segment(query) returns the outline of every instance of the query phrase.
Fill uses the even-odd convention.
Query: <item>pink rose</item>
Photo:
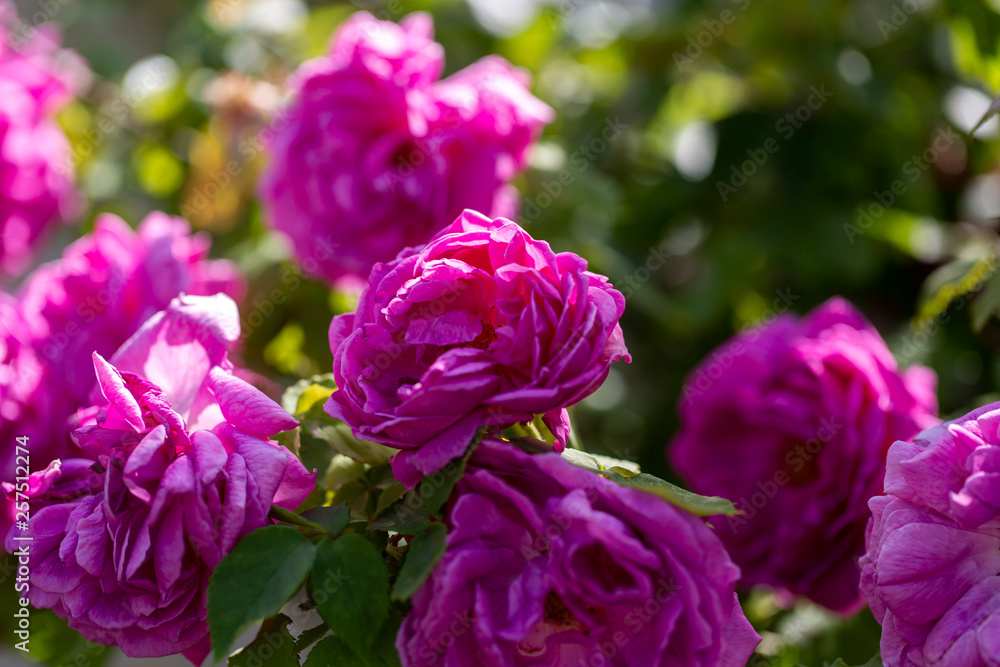
[[[59,48],[59,34],[46,25],[39,29],[20,25],[15,5],[3,0],[0,4],[0,275],[19,275],[29,266],[37,245],[54,222],[71,218],[75,213],[79,203],[73,179],[73,165],[69,142],[54,118],[54,114],[86,83],[89,76],[86,66],[77,54]]]
[[[235,376],[226,349],[240,336],[237,306],[226,296],[180,297],[151,319],[107,361],[95,352],[92,359],[100,385],[84,425],[73,433],[74,441],[93,458],[56,461],[46,471],[35,473],[23,489],[4,484],[8,497],[16,490],[31,495],[31,603],[37,608],[51,608],[90,641],[118,646],[131,657],[151,657],[183,653],[197,666],[209,652],[206,593],[210,573],[242,536],[268,523],[271,504],[292,510],[311,492],[315,481],[291,452],[266,438],[298,423],[263,393]],[[6,548],[13,551],[22,532],[14,527],[7,537]]]
[[[696,493],[729,497],[745,514],[714,521],[718,535],[743,573],[742,585],[768,584],[786,595],[801,595],[834,610],[849,613],[862,605],[856,561],[863,552],[868,499],[882,491],[886,452],[895,439],[909,439],[922,428],[936,422],[935,375],[919,365],[902,372],[879,334],[849,302],[835,297],[801,319],[783,314],[767,325],[751,327],[717,349],[688,378],[680,405],[681,428],[668,450],[672,464]]]
[[[68,419],[82,406],[89,405],[89,395],[95,383],[92,352],[110,357],[152,315],[168,306],[178,294],[208,295],[223,292],[239,299],[245,287],[233,263],[223,260],[208,260],[209,237],[191,233],[186,221],[155,212],[145,218],[136,232],[114,214],[99,215],[93,232],[67,246],[61,258],[35,269],[15,296],[0,294],[0,441],[11,443],[19,436],[28,436],[35,464],[43,465],[56,458],[79,455],[70,443]],[[13,448],[8,448],[1,460],[5,480],[13,478]],[[0,519],[0,529],[6,530],[9,520],[5,513]]]
[[[403,450],[392,460],[396,477],[412,488],[422,476],[435,471],[463,452],[480,427],[496,430],[543,415],[561,446],[569,435],[567,408],[589,395],[606,379],[611,362],[630,360],[618,322],[626,302],[604,277],[588,272],[586,261],[572,253],[554,253],[547,243],[533,239],[515,223],[467,211],[423,248],[402,253],[393,263],[375,265],[356,313],[335,317],[329,332],[337,386],[325,408],[331,415],[349,424],[357,436]]]
[[[377,20],[366,12],[355,13],[335,34],[327,54],[303,65],[291,84],[295,101],[273,121],[276,133],[269,149],[272,163],[263,178],[261,194],[273,226],[290,237],[303,266],[332,281],[344,278],[364,281],[374,263],[390,261],[404,248],[425,243],[467,207],[511,217],[516,197],[507,183],[526,166],[526,151],[553,116],[550,108],[530,94],[528,75],[497,56],[486,57],[443,81],[438,80],[443,67],[444,51],[433,39],[432,19],[424,13],[411,14],[399,24]]]

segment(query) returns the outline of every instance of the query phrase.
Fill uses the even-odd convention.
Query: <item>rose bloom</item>
[[[210,572],[242,536],[271,522],[267,516],[272,504],[292,510],[311,492],[315,481],[290,451],[267,438],[298,423],[263,393],[233,375],[226,349],[240,336],[237,305],[223,294],[212,297],[180,297],[150,320],[107,361],[97,353],[92,356],[99,384],[96,403],[72,438],[92,458],[57,461],[16,489],[31,496],[29,530],[11,529],[5,546],[10,550],[27,543],[31,548],[30,601],[36,608],[51,608],[87,639],[101,644],[118,645],[128,657],[152,657],[182,653],[198,666],[209,652],[206,593]],[[30,543],[15,541],[22,534],[33,538]],[[6,482],[5,491],[12,496],[15,486]]]
[[[35,465],[45,465],[55,458],[74,455],[68,435],[67,419],[88,402],[94,383],[92,352],[108,357],[151,316],[164,308],[180,293],[206,295],[222,292],[238,298],[243,293],[243,284],[234,265],[226,260],[207,260],[209,237],[191,234],[186,221],[155,212],[142,221],[137,232],[116,216],[105,214],[97,218],[93,232],[68,246],[60,259],[43,265],[29,276],[15,298],[5,294],[0,299],[4,316],[0,322],[0,372],[0,442],[12,443],[17,436],[28,436]],[[5,480],[13,478],[14,448],[8,447],[1,462]],[[8,518],[0,518],[0,529],[6,530]]]
[[[422,476],[436,471],[465,451],[480,426],[499,430],[542,414],[561,447],[569,436],[567,408],[585,398],[606,379],[611,362],[630,360],[618,321],[624,309],[624,298],[604,277],[588,272],[585,260],[572,253],[554,253],[546,242],[534,240],[515,223],[467,211],[423,248],[402,253],[393,263],[375,265],[355,313],[337,316],[331,324],[330,337],[337,387],[325,406],[328,413],[352,426],[356,436],[403,450],[393,458],[393,470],[398,479],[412,488]]]
[[[521,665],[574,666],[743,667],[760,639],[745,617],[733,589],[740,573],[711,529],[701,520],[648,493],[624,487],[571,464],[555,453],[530,456],[507,442],[487,439],[474,452],[445,518],[450,527],[446,554],[417,594],[395,641],[404,667],[477,665],[512,667]]]
[[[44,366],[38,358],[31,340],[26,336],[27,328],[22,319],[15,298],[0,291],[0,434],[6,443],[12,443],[17,435],[32,434],[42,441],[52,437],[53,412],[58,412],[58,401],[54,399],[54,392],[46,391]],[[5,473],[13,473],[13,446],[9,444],[10,467],[3,469]],[[15,432],[17,426],[31,423],[37,427],[23,432]],[[5,532],[7,527],[0,525]]]
[[[79,207],[73,179],[73,164],[69,142],[54,118],[54,114],[88,83],[89,73],[81,58],[74,53],[59,48],[59,34],[47,26],[40,28],[20,25],[14,5],[4,0],[0,4],[0,276],[20,274],[28,267],[37,245],[55,221],[70,219]]]
[[[936,422],[935,377],[930,370],[916,365],[902,373],[877,331],[846,301],[837,297],[820,306],[802,320],[783,314],[768,324],[750,328],[716,350],[689,377],[679,406],[681,427],[669,449],[669,458],[678,472],[696,493],[729,497],[745,514],[715,522],[718,534],[743,573],[742,585],[766,584],[784,596],[802,595],[835,611],[849,613],[864,603],[858,588],[857,558],[863,553],[868,499],[882,491],[886,451],[895,440],[912,438],[920,429]]]
[[[304,266],[330,281],[363,282],[376,262],[390,262],[402,249],[425,243],[466,208],[513,216],[517,194],[506,183],[526,166],[528,149],[554,115],[551,109],[529,93],[529,75],[496,55],[485,58],[444,80],[439,80],[444,63],[444,49],[433,40],[432,18],[425,13],[410,14],[398,24],[379,20],[360,11],[345,22],[332,39],[327,54],[304,64],[290,83],[294,101],[271,123],[276,132],[269,146],[271,164],[262,179],[261,196],[273,226],[288,236]]]
[[[983,666],[1000,664],[1000,416],[1000,403],[991,403],[953,421],[925,430],[911,442],[897,441],[889,451],[885,480],[885,494],[874,497],[869,503],[873,516],[868,529],[867,552],[861,560],[862,588],[876,619],[882,624],[881,655],[885,667],[920,667]]]

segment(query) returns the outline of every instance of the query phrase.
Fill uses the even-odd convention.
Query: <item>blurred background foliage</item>
[[[86,56],[95,73],[93,85],[60,119],[73,141],[80,181],[90,200],[90,209],[78,228],[65,229],[47,256],[90,227],[95,214],[113,210],[133,224],[153,208],[181,214],[214,237],[213,254],[236,259],[251,279],[251,293],[242,305],[246,364],[285,383],[331,367],[325,330],[333,313],[352,309],[353,298],[301,277],[283,244],[268,232],[253,194],[272,115],[284,96],[284,80],[303,60],[321,54],[333,28],[359,7],[393,21],[416,9],[432,12],[450,73],[489,53],[498,53],[533,72],[535,92],[559,114],[533,155],[533,168],[520,179],[524,224],[534,236],[582,255],[629,296],[623,327],[635,363],[616,367],[604,386],[575,410],[576,428],[589,451],[639,461],[646,471],[670,478],[663,449],[676,427],[676,405],[685,375],[721,341],[780,306],[802,313],[837,293],[854,301],[878,327],[904,364],[927,363],[938,372],[942,414],[962,412],[995,395],[1000,363],[1000,324],[991,316],[1000,300],[1000,285],[994,275],[1000,200],[996,118],[972,131],[1000,89],[1000,1],[996,0],[428,0],[342,3],[295,0],[22,0],[22,17],[30,26],[48,19],[63,27],[66,44]],[[868,615],[841,625],[813,609],[778,610],[767,595],[748,598],[748,614],[766,632],[759,664],[818,664],[837,655],[861,665],[877,650],[877,629]]]

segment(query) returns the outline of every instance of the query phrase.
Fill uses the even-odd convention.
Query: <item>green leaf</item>
[[[611,470],[627,478],[641,472],[637,463],[601,455],[596,455],[573,449],[566,449],[560,455],[571,464],[596,472],[601,473]]]
[[[287,389],[282,396],[282,407],[292,415],[307,413],[317,402],[324,402],[337,387],[332,373],[326,373],[309,378],[301,379]]]
[[[348,647],[343,638],[338,636],[328,637],[315,646],[308,656],[303,667],[402,667],[394,645],[397,632],[402,620],[397,614],[393,614],[384,624],[375,642],[371,655],[367,661],[361,659]]]
[[[979,290],[987,279],[997,270],[997,256],[987,256],[977,260],[965,259],[955,260],[935,270],[924,282],[921,288],[922,296],[916,324],[921,329],[928,322],[942,317],[954,300]]]
[[[605,469],[592,455],[575,449],[566,449],[560,454],[563,458],[573,465],[595,472],[601,472]]]
[[[1000,312],[1000,273],[996,273],[991,276],[982,292],[972,303],[970,307],[970,313],[972,320],[972,328],[976,333],[981,332],[989,318]]]
[[[292,621],[282,613],[269,618],[265,619],[255,639],[247,646],[230,656],[227,662],[227,667],[258,667],[265,665],[276,667],[298,667],[299,663],[295,642],[286,628]]]
[[[346,527],[350,520],[350,511],[346,504],[340,504],[335,506],[325,506],[317,507],[302,513],[302,517],[323,527],[331,536],[335,536],[342,532]]]
[[[422,586],[445,553],[447,530],[446,525],[439,523],[430,525],[428,532],[416,536],[408,550],[399,575],[392,592],[392,598],[396,600],[408,600]]]
[[[329,667],[335,665],[339,667],[364,667],[370,663],[361,659],[336,635],[322,640],[314,647],[307,657],[303,667]]]
[[[348,483],[358,479],[364,475],[369,468],[366,464],[341,454],[333,454],[322,476],[322,485],[326,490],[335,491]]]
[[[225,657],[237,635],[250,624],[276,613],[303,583],[313,563],[316,548],[292,526],[269,526],[257,530],[241,539],[212,573],[208,591],[208,619],[215,660]]]
[[[408,491],[402,483],[397,482],[384,489],[380,495],[377,503],[376,510],[372,517],[376,517],[380,514],[387,508],[404,496]]]
[[[307,416],[301,423],[303,434],[324,442],[335,452],[349,457],[357,461],[375,466],[381,465],[388,462],[393,454],[393,450],[380,444],[355,438],[348,426],[327,416],[314,406]]]
[[[306,648],[312,645],[324,636],[329,632],[329,628],[325,623],[322,623],[310,629],[303,631],[295,643],[295,652],[300,653]]]
[[[374,640],[387,616],[389,609],[389,584],[387,568],[380,554],[370,542],[358,534],[349,534],[334,541],[324,540],[318,546],[311,577],[312,594],[320,614],[335,633],[362,659],[367,660],[371,653]]]
[[[280,445],[286,448],[298,457],[300,454],[300,429],[297,427],[287,431],[282,431],[275,435],[273,439],[277,441]]]
[[[399,501],[395,503],[370,524],[368,530],[380,530],[391,531],[405,535],[413,535],[426,531],[431,524],[429,514],[421,497],[414,491],[410,491]]]
[[[712,496],[701,496],[646,473],[638,473],[620,482],[626,486],[655,494],[674,505],[679,507],[697,516],[723,515],[732,516],[739,514],[732,502],[724,498]]]
[[[269,512],[269,517],[292,525],[299,526],[318,532],[326,532],[324,527],[307,519],[304,516],[278,506],[272,506]]]
[[[439,471],[423,478],[419,486],[419,496],[425,500],[425,505],[429,513],[436,517],[440,517],[443,507],[451,495],[457,481],[464,475],[468,459],[485,434],[481,431],[474,439],[461,457],[457,457],[449,462]]]

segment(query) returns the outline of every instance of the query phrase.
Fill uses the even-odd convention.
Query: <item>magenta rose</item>
[[[55,458],[78,455],[71,446],[67,419],[88,402],[94,383],[92,352],[109,357],[152,315],[166,307],[177,294],[208,295],[220,292],[239,298],[244,286],[232,262],[207,259],[209,237],[191,234],[186,221],[155,212],[142,221],[137,233],[115,215],[98,216],[93,232],[67,247],[61,258],[37,268],[14,297],[0,296],[0,308],[4,315],[0,323],[0,381],[0,442],[12,443],[18,436],[28,436],[36,465],[44,465]],[[7,481],[13,476],[13,448],[6,448],[0,469]],[[8,527],[6,515],[0,519],[0,530]]]
[[[931,370],[916,366],[901,372],[878,332],[844,299],[833,298],[801,320],[785,314],[766,324],[750,328],[716,350],[689,376],[679,408],[681,428],[668,450],[671,463],[696,493],[729,497],[745,514],[712,522],[743,575],[742,585],[769,585],[784,595],[801,595],[838,612],[850,612],[862,604],[856,560],[863,553],[868,499],[882,491],[886,451],[895,440],[912,438],[919,430],[936,422],[935,378]]]
[[[463,453],[481,426],[495,431],[543,414],[560,447],[569,436],[566,409],[592,393],[606,379],[611,362],[630,360],[618,322],[624,308],[624,297],[603,277],[587,271],[586,261],[572,253],[553,253],[547,243],[533,239],[515,223],[467,211],[423,248],[404,252],[392,263],[375,265],[355,313],[337,316],[331,324],[330,337],[337,387],[325,406],[328,413],[350,425],[357,436],[403,450],[393,458],[393,473],[409,487]]]
[[[38,608],[51,608],[89,641],[119,646],[130,657],[153,657],[182,653],[198,666],[209,652],[206,593],[210,573],[241,537],[268,523],[271,505],[293,510],[311,491],[315,481],[290,451],[267,438],[298,423],[269,398],[233,374],[226,350],[240,336],[237,305],[223,294],[212,297],[180,297],[151,319],[107,361],[97,353],[92,356],[98,382],[95,407],[86,410],[86,423],[72,434],[75,441],[91,458],[57,461],[19,487],[5,482],[5,491],[27,493],[32,498],[29,530],[12,529],[5,544],[9,551],[24,545],[17,537],[31,537],[30,603]]]
[[[882,624],[881,655],[885,667],[919,667],[984,666],[1000,664],[1000,414],[1000,403],[991,403],[953,421],[925,430],[910,442],[898,441],[889,449],[884,495],[875,496],[869,503],[873,516],[868,529],[867,552],[860,562],[862,589],[876,618]]]
[[[261,195],[273,226],[290,238],[304,267],[331,281],[364,281],[375,263],[391,261],[404,248],[425,243],[466,208],[512,216],[516,197],[507,182],[526,166],[526,151],[553,116],[553,110],[530,94],[528,75],[497,56],[488,57],[439,82],[445,56],[442,47],[434,41],[431,16],[411,13],[398,24],[377,20],[366,12],[357,12],[335,33],[327,54],[303,65],[291,83],[293,103],[272,122],[276,132],[269,146],[271,164],[262,180]]]
[[[89,74],[79,55],[59,48],[59,34],[46,26],[39,29],[20,24],[15,6],[4,0],[0,4],[0,149],[0,276],[21,274],[29,265],[37,245],[54,222],[71,218],[78,207],[69,142],[54,118],[54,114],[86,83]]]
[[[34,439],[46,441],[54,438],[53,415],[60,411],[58,396],[59,392],[47,391],[45,366],[39,359],[32,341],[27,335],[27,327],[21,318],[15,298],[0,291],[0,436],[7,445],[9,464],[2,467],[7,480],[13,472],[13,442],[18,435],[31,435]],[[0,529],[5,534],[7,527],[0,518]],[[65,432],[61,438],[66,439]]]
[[[450,528],[444,557],[413,599],[413,605],[398,634],[396,644],[404,667],[479,665],[483,667],[578,666],[743,667],[760,639],[743,614],[733,587],[740,573],[706,523],[647,493],[625,487],[570,464],[557,454],[528,455],[507,442],[487,439],[473,452],[466,475],[459,482],[446,518]]]

